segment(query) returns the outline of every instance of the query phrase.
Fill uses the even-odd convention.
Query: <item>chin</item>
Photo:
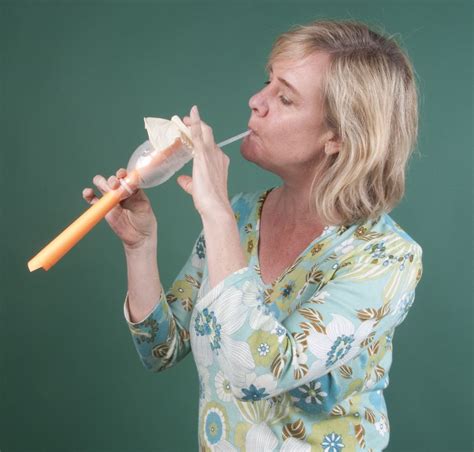
[[[244,140],[241,144],[240,148],[240,152],[243,157],[247,160],[253,162],[255,162],[254,158],[255,156],[254,147],[249,143],[245,141]]]
[[[259,167],[259,168],[276,174],[273,168],[269,165],[268,157],[263,159],[254,146],[242,144],[240,148],[240,152],[244,159],[254,164]]]
[[[256,165],[262,169],[275,173],[274,169],[270,163],[271,159],[271,153],[270,155],[266,153],[266,147],[264,147],[262,143],[253,139],[247,139],[251,136],[247,136],[241,143],[240,148],[240,152],[243,158],[252,163]]]

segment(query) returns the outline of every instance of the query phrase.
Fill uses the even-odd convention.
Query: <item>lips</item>
[[[247,140],[248,138],[248,142],[251,142],[255,144],[261,142],[261,138],[260,137],[255,131],[255,130],[250,128],[251,132],[246,138]]]

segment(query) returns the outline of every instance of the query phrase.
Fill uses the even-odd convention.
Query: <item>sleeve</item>
[[[277,320],[264,304],[263,294],[256,281],[255,273],[247,266],[230,275],[209,291],[200,301],[196,309],[200,311],[195,327],[199,340],[193,350],[196,359],[202,363],[209,360],[209,345],[222,371],[230,382],[232,391],[236,398],[245,401],[270,398],[321,377],[355,358],[374,341],[393,329],[403,321],[414,299],[414,290],[422,275],[422,250],[418,244],[405,242],[402,238],[389,241],[391,249],[386,248],[386,255],[391,257],[383,261],[374,257],[374,247],[369,244],[358,248],[336,265],[336,271],[330,280],[322,284],[316,293],[281,322]]]
[[[206,248],[203,230],[201,230],[190,255],[167,292],[161,287],[160,299],[150,313],[142,320],[138,322],[131,322],[128,307],[129,295],[127,291],[123,308],[124,316],[131,334],[135,347],[142,363],[146,369],[155,372],[171,367],[185,357],[190,351],[189,325],[192,312],[201,286],[206,260]],[[240,197],[241,192],[232,198],[231,204]]]
[[[162,287],[159,301],[150,313],[143,320],[134,323],[130,321],[128,306],[129,293],[127,292],[124,304],[124,313],[135,347],[142,362],[146,369],[156,372],[169,368],[185,357],[190,352],[189,331],[189,325],[191,313],[200,288],[205,260],[205,243],[202,230],[194,244],[190,256],[167,292]]]

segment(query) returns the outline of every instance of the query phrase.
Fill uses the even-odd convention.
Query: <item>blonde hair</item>
[[[274,62],[280,59],[300,59],[319,51],[329,53],[330,62],[322,87],[325,126],[341,139],[342,144],[338,153],[323,156],[315,171],[311,187],[310,208],[326,225],[351,225],[358,222],[377,219],[381,214],[390,212],[403,197],[405,190],[405,172],[408,161],[416,145],[418,130],[418,91],[411,62],[394,39],[372,30],[365,24],[351,20],[336,21],[330,20],[318,20],[306,25],[297,25],[277,38],[273,45],[266,67],[267,72]]]

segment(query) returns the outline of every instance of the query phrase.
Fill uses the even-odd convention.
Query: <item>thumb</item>
[[[181,175],[177,178],[177,182],[184,191],[191,195],[192,195],[192,177],[185,175]]]

